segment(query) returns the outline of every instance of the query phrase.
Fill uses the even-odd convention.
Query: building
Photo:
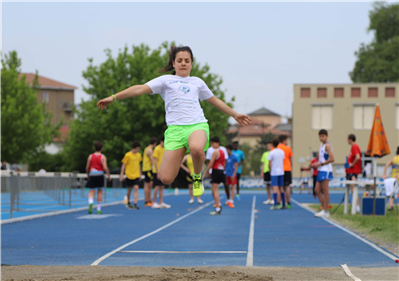
[[[293,120],[292,130],[293,138],[293,177],[300,177],[300,166],[309,166],[309,160],[319,149],[320,143],[318,137],[318,131],[325,128],[329,134],[329,141],[332,145],[335,158],[334,169],[335,176],[343,176],[345,172],[344,165],[350,150],[346,137],[351,133],[356,135],[357,142],[361,149],[363,162],[368,159],[363,156],[368,144],[376,104],[379,103],[383,123],[391,151],[390,155],[377,160],[377,173],[382,174],[385,163],[396,153],[399,137],[399,83],[369,83],[365,84],[294,84]]]
[[[51,113],[53,117],[49,121],[53,124],[58,124],[63,121],[63,125],[60,131],[60,138],[53,138],[54,143],[50,144],[46,149],[47,152],[53,154],[57,153],[61,148],[69,131],[69,123],[74,118],[72,110],[74,103],[74,92],[77,87],[70,85],[45,77],[39,75],[38,77],[39,89],[37,93],[37,98],[40,103],[46,103],[46,111]],[[26,77],[26,82],[32,84],[35,78],[35,73],[21,73],[20,76],[25,75]]]
[[[282,135],[288,135],[288,144],[291,144],[291,132],[289,124],[282,124],[282,116],[263,107],[248,114],[252,119],[252,123],[248,126],[243,127],[239,124],[235,124],[230,127],[228,133],[235,133],[238,135],[232,140],[242,143],[247,143],[252,146],[255,146],[262,135],[266,134],[271,133],[277,136]]]

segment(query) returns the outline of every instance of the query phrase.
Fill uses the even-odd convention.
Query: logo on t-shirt
[[[190,92],[190,90],[189,86],[183,85],[179,87],[179,90],[183,92],[185,93],[183,94],[188,94],[186,93]]]

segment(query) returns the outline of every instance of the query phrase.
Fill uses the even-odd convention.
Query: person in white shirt
[[[43,168],[42,168],[37,172],[40,173],[46,173],[46,170]]]
[[[273,150],[269,152],[268,158],[271,178],[271,185],[273,190],[273,194],[274,204],[271,208],[271,210],[283,209],[287,208],[286,207],[284,188],[284,173],[283,162],[285,158],[285,154],[283,150],[277,147],[279,144],[279,139],[274,139],[272,142]],[[282,200],[282,205],[277,205],[278,199],[279,193]]]
[[[187,46],[180,47],[172,46],[169,53],[169,61],[167,66],[162,70],[165,73],[173,70],[172,75],[163,75],[152,80],[143,85],[134,85],[116,94],[101,100],[97,103],[98,109],[105,109],[110,104],[118,100],[134,97],[145,94],[160,94],[165,103],[166,121],[168,128],[165,132],[165,153],[162,160],[160,170],[160,179],[164,185],[168,185],[172,183],[178,174],[182,161],[185,155],[190,152],[193,160],[194,169],[193,178],[193,195],[197,197],[202,195],[204,191],[201,173],[205,159],[205,155],[204,151],[209,147],[209,126],[199,102],[205,100],[212,105],[224,113],[232,117],[241,125],[246,126],[250,124],[251,119],[248,115],[237,113],[222,101],[215,97],[203,80],[197,77],[191,77],[190,74],[194,60],[192,50]]]
[[[332,151],[332,145],[328,141],[328,133],[325,129],[319,130],[319,139],[321,143],[319,151],[319,161],[312,165],[313,168],[318,168],[317,181],[315,191],[323,208],[324,209],[314,215],[317,217],[329,217],[328,207],[329,203],[329,181],[333,179],[333,175],[332,164],[335,160]]]

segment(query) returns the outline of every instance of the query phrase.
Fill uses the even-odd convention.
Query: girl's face
[[[184,77],[190,76],[190,74],[192,67],[192,62],[190,53],[186,51],[181,51],[176,54],[176,56],[175,60],[173,63],[176,73],[177,76]]]

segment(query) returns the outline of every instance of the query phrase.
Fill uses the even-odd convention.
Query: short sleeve
[[[242,150],[240,154],[241,158],[240,160],[241,160],[245,159],[245,155],[243,151]]]
[[[287,156],[292,157],[293,155],[293,153],[291,147],[289,147],[289,155]]]
[[[209,148],[208,147],[206,154],[206,158],[207,160],[211,160],[213,150]]]
[[[268,159],[269,161],[273,159],[273,154],[275,153],[270,152],[268,156]]]
[[[266,159],[265,160],[266,157],[266,153],[263,153],[261,159],[261,163],[264,163]]]
[[[160,94],[162,93],[164,88],[163,81],[163,76],[160,76],[146,83],[151,89],[152,90],[152,94]]]
[[[153,158],[157,158],[158,160],[159,154],[159,147],[158,146],[156,147],[155,148],[153,152]]]
[[[127,164],[129,159],[128,158],[128,154],[127,152],[121,162],[124,164]]]
[[[206,100],[212,97],[213,95],[213,94],[210,90],[206,84],[202,79],[201,81],[201,85],[199,89],[198,96],[201,101]]]
[[[143,155],[139,154],[139,162],[142,162],[143,158],[142,160],[142,156]]]

